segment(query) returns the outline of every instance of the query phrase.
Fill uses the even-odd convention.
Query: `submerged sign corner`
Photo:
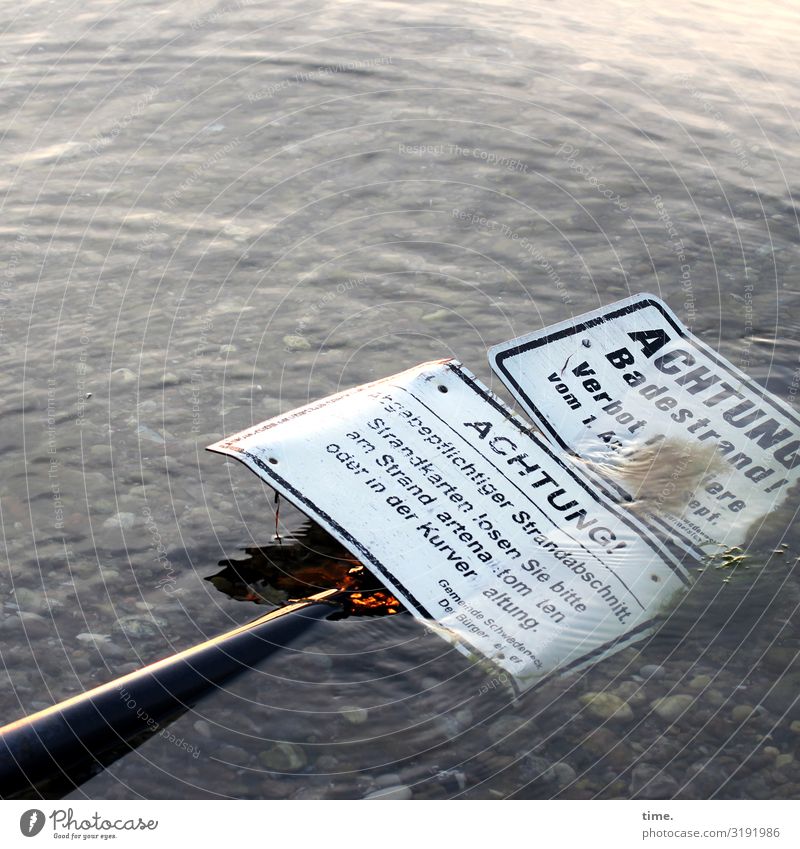
[[[649,524],[674,535],[694,551],[710,545],[739,545],[751,525],[776,508],[800,478],[800,421],[794,411],[689,332],[665,303],[651,294],[641,294],[493,347],[488,354],[492,368],[551,441],[582,458],[593,479],[628,499]]]

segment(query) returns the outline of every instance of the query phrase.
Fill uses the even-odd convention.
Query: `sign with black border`
[[[658,617],[691,585],[687,570],[636,517],[614,505],[580,470],[562,458],[458,362],[450,360],[423,364],[394,376],[337,394],[253,427],[208,447],[242,462],[350,549],[413,613],[470,656],[487,660],[511,675],[521,688],[531,687],[554,673],[591,664],[649,633]]]
[[[640,294],[494,347],[488,353],[492,368],[552,442],[580,457],[593,480],[629,503],[647,523],[667,533],[690,550],[709,553],[719,546],[738,546],[751,528],[782,503],[800,476],[800,420],[795,412],[694,336],[681,323],[665,303],[652,295]]]

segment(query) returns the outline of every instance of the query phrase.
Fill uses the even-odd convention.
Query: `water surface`
[[[9,720],[252,618],[258,609],[220,593],[205,579],[244,548],[269,544],[274,528],[272,494],[254,476],[202,449],[214,440],[308,401],[430,359],[455,355],[490,385],[487,346],[642,290],[659,294],[704,341],[794,406],[800,384],[797,175],[798,12],[780,4],[614,2],[603,4],[276,2],[114,3],[4,3],[0,96],[3,109],[0,327],[2,439],[2,713]],[[75,797],[359,797],[391,785],[415,797],[794,797],[798,790],[797,546],[791,505],[774,516],[753,544],[749,568],[734,574],[709,568],[657,639],[515,703],[507,690],[406,616],[328,624],[278,663],[240,680],[169,727],[186,746],[159,736],[75,793]],[[633,717],[606,721],[580,697],[605,690],[627,701]],[[292,529],[302,517],[285,507],[281,520]]]

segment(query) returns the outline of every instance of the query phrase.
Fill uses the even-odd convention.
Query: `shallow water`
[[[5,4],[0,94],[3,106],[0,333],[3,356],[0,499],[4,551],[0,707],[9,720],[254,617],[258,609],[220,594],[205,578],[247,546],[266,545],[273,535],[273,495],[240,466],[203,452],[206,444],[301,403],[427,360],[454,355],[492,385],[485,352],[490,345],[641,290],[659,293],[699,337],[793,406],[800,383],[797,174],[797,11],[770,2],[733,10],[724,4],[589,4],[228,3],[59,3]],[[406,616],[325,624],[309,634],[305,649],[240,680],[169,727],[192,751],[158,737],[74,793],[75,797],[357,797],[393,784],[416,797],[795,797],[800,787],[800,731],[795,505],[788,505],[763,527],[746,570],[708,569],[656,639],[520,701]],[[627,700],[633,716],[606,722],[580,697],[603,689]],[[281,521],[296,528],[301,516],[284,508]]]

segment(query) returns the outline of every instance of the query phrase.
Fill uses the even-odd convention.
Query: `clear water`
[[[243,548],[268,544],[274,525],[272,494],[242,467],[203,452],[209,442],[307,401],[429,359],[456,355],[490,385],[487,346],[644,289],[658,293],[700,337],[792,405],[800,383],[798,252],[798,10],[779,4],[614,2],[601,4],[334,2],[58,3],[5,4],[0,66],[2,113],[0,349],[3,357],[0,498],[3,544],[0,705],[9,720],[253,618],[256,607],[227,598],[204,579]],[[749,569],[709,570],[657,639],[520,702],[407,617],[332,623],[312,632],[298,651],[221,691],[169,727],[186,747],[159,736],[75,792],[75,797],[360,797],[388,785],[415,797],[794,797],[800,788],[797,539],[788,504],[753,543]],[[603,689],[628,699],[634,718],[606,722],[589,711],[580,697]],[[654,700],[683,695],[684,715],[674,723],[652,710]],[[301,516],[285,509],[281,520],[294,528]]]

